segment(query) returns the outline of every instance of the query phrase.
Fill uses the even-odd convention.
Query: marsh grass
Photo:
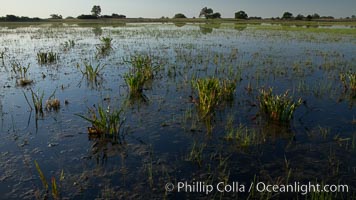
[[[193,87],[197,90],[199,99],[198,104],[199,110],[202,116],[205,117],[214,112],[214,111],[218,105],[226,101],[231,101],[236,88],[236,81],[224,80],[220,82],[219,79],[215,78],[200,78],[202,79],[198,79],[194,82],[193,80]]]
[[[42,183],[43,187],[43,192],[40,194],[36,193],[37,199],[47,199],[49,194],[49,185],[47,180],[37,161],[35,159],[34,163],[40,179]],[[52,177],[51,180],[51,190],[52,198],[55,200],[61,199],[60,198],[60,186],[57,185],[57,182],[55,177]],[[64,171],[62,169],[59,179],[60,184],[64,179]]]
[[[97,82],[101,76],[100,72],[104,69],[105,65],[98,64],[94,67],[92,64],[88,63],[84,63],[84,69],[81,68],[79,64],[77,64],[77,68],[79,68],[81,72],[87,79],[88,80],[92,82]]]
[[[231,122],[229,118],[226,126],[226,130],[225,140],[235,142],[238,147],[248,147],[252,145],[256,145],[261,143],[265,140],[263,136],[257,134],[257,131],[253,129],[249,129],[249,128],[241,124],[236,128],[233,127],[232,120]]]
[[[188,155],[187,160],[192,162],[196,162],[199,166],[200,167],[202,166],[203,158],[203,152],[206,146],[205,144],[198,145],[196,142],[194,142],[191,150],[189,154]]]
[[[43,90],[42,92],[39,96],[38,92],[36,93],[31,89],[30,88],[31,93],[33,108],[31,105],[25,93],[23,93],[28,104],[32,111],[34,106],[36,117],[39,115],[43,116],[43,102],[44,94]]]
[[[344,92],[350,91],[350,94],[354,97],[352,98],[356,98],[356,73],[350,72],[346,72],[348,73],[341,73],[340,75],[340,79],[343,84],[344,88]]]
[[[265,114],[266,117],[271,120],[278,123],[285,124],[289,123],[293,116],[294,111],[302,104],[302,99],[300,98],[296,101],[294,101],[292,97],[289,96],[288,92],[287,90],[284,94],[278,95],[273,95],[272,92],[272,88],[271,88],[267,90],[263,89],[260,91],[260,95],[258,99],[261,113]]]
[[[101,38],[100,39],[101,43],[100,45],[96,47],[97,51],[97,56],[104,56],[108,55],[111,50],[113,49],[112,46],[112,41],[113,39],[109,37],[103,37]]]
[[[15,74],[17,79],[17,84],[21,86],[26,86],[31,84],[32,82],[33,84],[33,80],[29,79],[28,78],[28,71],[30,67],[30,64],[27,65],[27,67],[23,66],[20,64],[15,62],[11,64],[12,70]]]
[[[51,64],[57,62],[57,61],[59,58],[58,54],[51,51],[49,52],[38,52],[37,55],[37,60],[39,64]]]
[[[88,127],[88,133],[92,135],[103,135],[103,136],[107,135],[112,136],[116,138],[119,136],[120,129],[125,121],[125,120],[122,115],[123,114],[123,110],[122,109],[118,110],[111,110],[109,106],[105,109],[101,106],[99,105],[96,109],[95,105],[93,109],[89,109],[89,116],[79,115],[81,114],[75,114],[78,116],[91,123],[92,127]]]
[[[75,46],[75,41],[73,40],[67,40],[69,41],[65,41],[63,45],[64,46],[64,50],[67,51]]]
[[[55,96],[56,89],[50,96],[46,102],[45,106],[47,111],[58,111],[60,107],[60,103],[59,98],[58,100]]]
[[[126,60],[123,62],[129,63],[131,66],[128,73],[127,72],[124,76],[125,81],[129,88],[130,92],[130,96],[134,97],[141,96],[142,96],[143,88],[148,82],[153,80],[155,72],[159,69],[160,66],[155,64],[150,56],[146,55],[147,56],[138,55],[137,56],[133,56],[129,59],[131,60]]]

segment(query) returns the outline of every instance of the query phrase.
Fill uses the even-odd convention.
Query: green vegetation
[[[99,77],[102,75],[100,75],[101,69],[102,71],[105,66],[106,65],[101,65],[100,63],[95,66],[97,67],[93,67],[93,65],[89,63],[84,63],[84,69],[81,69],[80,65],[78,64],[77,63],[77,68],[79,68],[81,72],[87,79],[88,80],[92,82],[97,82]]]
[[[177,19],[181,19],[184,18],[182,19],[187,18],[184,14],[180,13],[176,13],[178,14],[175,14],[173,18]]]
[[[218,12],[214,13],[213,9],[211,8],[210,8],[205,7],[201,9],[199,16],[200,17],[204,16],[207,19],[216,19],[221,18],[221,14]]]
[[[39,64],[49,64],[53,63],[57,61],[59,57],[57,54],[58,53],[55,53],[51,51],[52,52],[38,52],[37,55],[37,60]]]
[[[109,37],[103,37],[101,38],[100,39],[101,43],[102,44],[97,47],[97,55],[105,56],[106,55],[112,50],[112,41],[113,39]]]
[[[34,90],[30,89],[31,93],[32,101],[35,111],[36,115],[36,117],[39,115],[43,116],[43,103],[44,93],[43,91],[41,95],[40,95],[32,91]],[[33,108],[30,103],[25,93],[23,93],[28,104],[31,109],[32,111],[33,109]]]
[[[99,105],[97,109],[95,106],[91,109],[89,109],[89,115],[88,117],[83,115],[77,114],[76,115],[91,123],[92,126],[88,128],[88,133],[92,135],[108,135],[116,137],[119,136],[120,129],[122,126],[125,120],[122,116],[123,111],[122,109],[116,110],[111,110],[109,106],[105,109],[101,106]]]
[[[99,5],[95,5],[93,6],[91,11],[92,15],[97,17],[100,16],[101,12],[101,7]]]
[[[225,80],[221,82],[216,78],[204,78],[196,80],[194,83],[193,81],[193,86],[198,92],[198,98],[199,96],[198,104],[199,110],[202,116],[204,117],[212,113],[219,104],[224,101],[233,99],[232,98],[236,88],[236,82],[228,80]]]
[[[350,72],[345,73],[341,73],[340,75],[340,79],[343,84],[345,92],[347,91],[351,91],[351,93],[356,95],[356,73],[354,73],[350,71]]]
[[[25,86],[30,84],[33,83],[33,80],[28,79],[27,76],[28,71],[30,67],[30,64],[27,65],[27,67],[23,66],[20,64],[16,62],[12,63],[11,64],[12,70],[16,75],[17,80],[17,84],[21,86]]]
[[[49,185],[46,178],[37,161],[35,160],[34,162],[36,169],[38,173],[43,186],[43,190],[42,192],[38,192],[36,196],[37,199],[47,199],[49,194]],[[57,186],[56,178],[52,176],[51,181],[51,190],[52,198],[55,200],[61,199],[60,196],[60,188],[61,187]],[[64,178],[65,178],[63,169],[61,173],[59,179],[60,183],[63,182]]]
[[[288,91],[281,95],[273,95],[272,92],[272,88],[268,89],[270,90],[266,90],[262,89],[260,92],[260,95],[258,99],[261,112],[265,114],[267,117],[273,121],[281,123],[289,123],[293,116],[293,114],[297,107],[302,104],[302,100],[301,98],[296,102],[294,102],[292,98],[289,96]]]
[[[248,17],[247,13],[244,11],[239,11],[235,13],[235,19],[247,19]]]
[[[131,60],[126,60],[125,62],[130,64],[131,66],[129,72],[125,74],[124,78],[126,83],[129,87],[130,92],[130,96],[135,97],[142,96],[143,86],[144,88],[145,82],[146,83],[154,78],[154,72],[157,71],[160,66],[154,64],[151,57],[147,55],[148,56],[136,55],[138,56],[133,56],[129,59]]]

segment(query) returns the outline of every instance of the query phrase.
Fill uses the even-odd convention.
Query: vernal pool
[[[222,182],[228,184],[238,183],[248,186],[252,183],[260,182],[277,185],[298,183],[339,184],[349,185],[349,192],[327,193],[328,197],[352,199],[356,194],[356,125],[355,90],[351,87],[356,71],[356,29],[351,27],[314,28],[264,25],[222,24],[146,24],[109,25],[73,24],[0,25],[0,192],[3,199],[61,198],[66,199],[165,199],[250,198],[301,199],[314,197],[320,193],[309,193],[229,192],[180,191],[177,183],[216,185]],[[201,115],[196,81],[209,77],[222,81],[231,79],[236,86],[229,101],[218,104],[208,117]],[[267,118],[261,110],[261,90],[273,88],[273,94],[286,94],[296,101],[301,97],[301,104],[296,109],[289,123],[277,123]],[[140,98],[133,98],[126,80],[132,71],[133,58],[148,58],[155,69],[151,80],[145,83]],[[92,124],[83,118],[89,118],[100,109],[105,113],[120,110],[120,128],[117,135],[103,134],[93,136]],[[61,104],[58,110],[45,108],[47,99],[58,99]],[[32,97],[40,101],[43,93],[43,114],[36,112]],[[85,66],[98,67],[97,77],[91,77],[87,73]],[[40,59],[40,53],[53,53],[53,61]],[[105,47],[105,38],[110,41]]]

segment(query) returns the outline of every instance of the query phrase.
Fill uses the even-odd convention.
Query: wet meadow
[[[3,199],[263,199],[356,199],[356,28],[351,25],[332,25],[328,26],[275,24],[193,23],[126,23],[109,25],[70,23],[44,23],[31,25],[1,24],[0,29],[0,191]],[[303,195],[299,193],[237,192],[188,193],[175,190],[168,192],[165,187],[167,183],[186,182],[202,182],[209,184],[238,182],[244,184],[260,181],[270,184],[306,183],[311,182],[323,184],[347,184],[350,192],[322,193],[310,193]]]

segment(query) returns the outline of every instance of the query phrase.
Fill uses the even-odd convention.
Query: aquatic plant
[[[100,76],[100,72],[102,71],[105,66],[106,65],[97,64],[94,68],[92,64],[88,63],[84,63],[84,69],[81,69],[80,65],[78,64],[77,63],[77,68],[79,68],[81,72],[89,81],[96,82]]]
[[[58,53],[55,53],[51,51],[52,52],[38,52],[37,55],[37,61],[41,64],[49,64],[53,63],[57,61],[59,57],[57,54]]]
[[[65,41],[64,44],[64,48],[65,50],[69,50],[69,49],[74,47],[75,45],[75,41],[73,40],[67,40],[69,41]]]
[[[203,156],[203,152],[206,146],[205,144],[198,145],[196,142],[194,142],[191,150],[189,154],[188,155],[187,160],[192,162],[196,162],[200,167],[202,166]]]
[[[39,199],[47,199],[48,197],[49,189],[49,185],[46,178],[37,161],[35,160],[34,162],[36,169],[38,173],[44,189],[44,194],[42,194],[39,196],[36,197]],[[59,188],[57,185],[56,179],[57,178],[53,177],[51,179],[51,192],[53,199],[58,200],[56,199],[60,199],[60,193]],[[59,180],[60,182],[61,183],[64,179],[64,172],[62,169]],[[37,195],[39,195],[38,193]]]
[[[45,106],[47,111],[52,111],[50,110],[58,111],[60,107],[60,103],[59,98],[58,100],[55,96],[55,92],[57,91],[54,91],[51,96],[50,96],[46,102],[46,105]]]
[[[30,67],[30,64],[27,65],[27,67],[23,66],[20,64],[16,62],[12,63],[11,62],[12,70],[17,76],[17,84],[21,86],[25,86],[30,84],[34,81],[32,80],[27,78],[27,74]]]
[[[125,120],[122,116],[123,111],[122,109],[118,110],[111,110],[109,106],[105,109],[101,106],[99,105],[97,109],[95,106],[91,109],[89,109],[89,117],[83,115],[77,114],[76,115],[91,123],[92,127],[88,127],[88,132],[89,134],[100,135],[110,135],[117,136],[121,127]]]
[[[202,115],[205,116],[213,111],[218,104],[220,99],[219,95],[220,93],[220,87],[219,80],[216,78],[207,78],[205,79],[198,79],[194,85],[198,92],[199,99],[198,104],[199,109]]]
[[[112,51],[112,41],[113,39],[109,37],[102,37],[101,39],[100,37],[101,44],[95,48],[97,48],[97,55],[105,56],[106,55],[110,52],[111,49]]]
[[[132,56],[129,60],[125,60],[125,62],[131,64],[131,69],[130,67],[129,72],[124,75],[124,79],[130,90],[130,95],[133,96],[141,96],[142,94],[143,88],[146,82],[151,80],[154,78],[154,74],[155,72],[160,66],[154,64],[150,56],[146,55],[147,56],[138,55],[136,56]]]
[[[213,112],[214,110],[221,102],[231,100],[233,99],[233,94],[236,88],[236,83],[233,81],[228,80],[224,80],[221,82],[216,78],[202,78],[197,80],[195,81],[197,82],[193,82],[193,87],[197,88],[199,98],[198,105],[200,112],[204,117]]]
[[[350,71],[350,72],[345,73],[341,73],[340,75],[340,79],[343,84],[345,92],[349,90],[353,93],[355,93],[356,95],[356,73]]]
[[[35,110],[36,116],[37,117],[39,113],[42,117],[43,115],[43,102],[44,94],[43,90],[41,95],[40,95],[36,93],[31,89],[30,88],[32,100],[32,102]],[[32,111],[33,108],[30,103],[25,93],[23,93],[26,100],[28,104]]]
[[[287,123],[292,119],[294,111],[295,111],[298,106],[302,104],[302,99],[300,98],[295,102],[292,97],[289,96],[288,91],[281,95],[273,95],[272,92],[272,88],[271,88],[267,90],[261,89],[260,94],[259,99],[258,97],[260,107],[260,111],[273,121],[279,122],[282,123]]]

